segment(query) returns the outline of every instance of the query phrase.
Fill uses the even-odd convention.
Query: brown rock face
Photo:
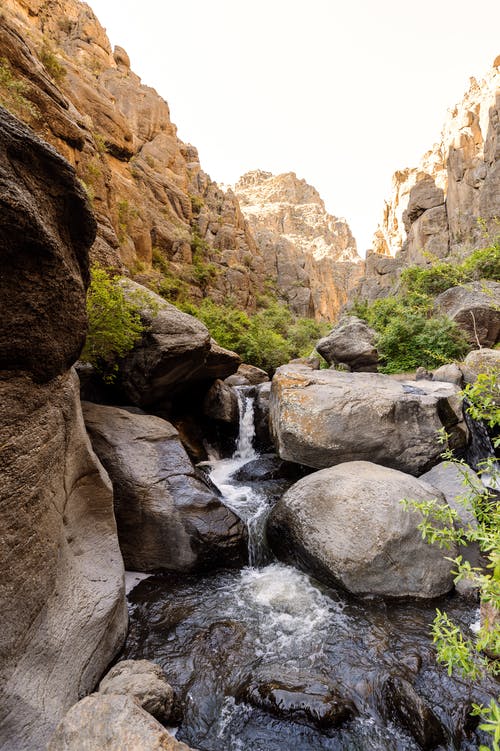
[[[373,239],[373,255],[367,259],[366,274],[358,290],[360,295],[369,299],[384,296],[394,285],[402,268],[410,264],[429,265],[433,258],[446,259],[462,258],[475,248],[483,247],[500,232],[500,68],[494,65],[481,82],[471,78],[470,86],[462,101],[450,111],[438,141],[423,157],[418,168],[400,170],[393,175],[393,195],[385,203],[382,218]]]
[[[235,186],[235,192],[240,201],[243,213],[248,220],[265,261],[268,278],[276,279],[277,289],[297,315],[314,317],[319,320],[334,320],[342,306],[346,302],[349,291],[361,275],[363,266],[356,249],[356,243],[346,221],[329,215],[317,191],[303,180],[299,180],[293,172],[277,176],[258,170],[245,174]]]
[[[58,154],[34,137],[32,133],[4,109],[0,107],[0,250],[1,264],[0,307],[4,313],[0,334],[0,368],[30,371],[37,380],[47,381],[67,369],[77,358],[83,345],[86,333],[85,292],[88,279],[88,249],[95,237],[95,223],[83,190],[79,185],[71,168]]]
[[[132,72],[127,52],[118,46],[113,53],[105,33],[89,6],[76,0],[55,0],[49,4],[33,0],[6,0],[0,20],[0,47],[9,83],[0,87],[0,101],[50,142],[75,167],[90,196],[98,223],[97,237],[91,255],[105,265],[128,267],[131,272],[145,274],[151,287],[159,282],[158,267],[175,283],[169,287],[172,299],[180,292],[197,300],[208,292],[220,303],[230,296],[240,308],[253,309],[256,291],[262,290],[265,274],[261,257],[232,191],[224,192],[202,171],[195,148],[178,140],[167,103]],[[11,94],[17,85],[24,91],[20,100]]]
[[[88,251],[95,235],[95,223],[72,168],[52,149],[0,107],[0,226],[2,315],[0,319],[0,430],[2,449],[0,453],[0,564],[4,573],[0,585],[1,632],[0,641],[0,746],[7,751],[41,748],[68,707],[90,690],[123,643],[127,624],[122,561],[117,541],[110,481],[91,448],[81,417],[78,377],[68,369],[79,353],[86,332],[85,291],[88,279]]]

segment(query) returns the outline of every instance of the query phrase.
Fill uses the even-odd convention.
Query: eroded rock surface
[[[465,435],[461,427],[461,403],[458,395],[459,388],[449,383],[400,381],[385,375],[372,373],[349,373],[331,370],[313,371],[301,365],[287,365],[278,369],[272,381],[270,404],[270,421],[277,452],[284,459],[316,468],[321,468],[347,461],[366,460],[418,475],[438,462],[443,448],[437,441],[438,431],[445,425],[455,445],[465,443]]]
[[[452,563],[444,556],[453,554],[423,540],[418,526],[422,519],[421,513],[404,510],[401,499],[424,501],[435,498],[445,504],[443,495],[431,486],[404,473],[368,462],[355,461],[342,464],[316,472],[300,480],[287,491],[273,509],[268,521],[268,533],[273,547],[282,558],[297,562],[328,582],[334,580],[353,593],[398,597],[426,598],[440,596],[453,587]]]
[[[160,568],[179,571],[188,571],[223,564],[231,565],[245,560],[246,552],[243,524],[198,477],[180,441],[178,432],[170,423],[158,417],[84,402],[83,408],[86,425],[96,452],[109,473],[114,486],[116,515],[120,545],[127,570],[152,571]]]
[[[142,708],[161,722],[165,723],[169,721],[171,717],[174,699],[174,693],[161,667],[153,662],[146,660],[123,660],[114,665],[99,683],[99,693],[108,695],[113,694],[127,695],[135,699]]]

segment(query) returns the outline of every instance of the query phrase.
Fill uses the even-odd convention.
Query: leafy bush
[[[462,358],[469,349],[468,343],[458,326],[445,315],[433,316],[431,310],[431,301],[427,296],[415,293],[407,296],[382,298],[371,303],[362,302],[355,305],[352,312],[365,320],[378,334],[376,345],[384,365],[380,370],[386,373],[404,372],[419,367],[434,368],[451,361]]]
[[[463,483],[472,499],[458,497],[456,501],[475,514],[477,524],[463,525],[460,521],[458,511],[447,506],[442,506],[436,501],[419,502],[403,500],[404,506],[423,513],[423,520],[419,527],[424,538],[449,550],[451,540],[462,545],[477,544],[488,563],[486,568],[474,567],[460,555],[455,560],[455,584],[464,578],[478,585],[481,602],[489,605],[497,618],[490,622],[484,618],[475,640],[464,637],[462,630],[443,612],[437,609],[431,632],[438,662],[446,666],[449,675],[456,672],[465,678],[476,679],[488,674],[500,676],[500,560],[500,509],[495,494],[487,488],[480,490],[470,481],[463,462],[456,462],[449,450],[442,457],[453,462],[462,471]],[[500,424],[500,373],[481,374],[474,384],[467,386],[463,393],[467,400],[467,410],[476,419],[480,419],[492,429],[497,429]],[[493,751],[500,751],[500,699],[491,699],[489,706],[473,705],[473,713],[482,717],[480,728],[493,737]],[[492,486],[500,481],[498,465],[493,456],[483,462],[480,474],[489,475]],[[495,449],[500,446],[500,437],[494,440]],[[448,524],[443,524],[443,513],[448,515]],[[481,746],[479,751],[490,751],[486,746]]]
[[[38,117],[40,113],[35,105],[26,96],[29,92],[29,86],[25,83],[23,79],[19,78],[12,69],[8,60],[2,57],[0,60],[0,104],[10,111],[12,114],[25,121],[30,122]]]
[[[67,73],[66,69],[59,61],[52,50],[45,42],[39,54],[40,60],[49,74],[56,83],[61,83]]]
[[[221,346],[236,351],[246,362],[271,372],[282,364],[295,357],[309,355],[314,348],[317,339],[326,333],[327,324],[320,324],[309,319],[295,318],[286,307],[274,301],[266,308],[252,315],[229,305],[218,305],[206,297],[198,307],[190,302],[179,307],[203,321],[213,337]]]
[[[126,295],[119,283],[120,277],[110,277],[103,268],[96,266],[91,271],[91,281],[87,295],[88,335],[81,356],[82,360],[91,363],[107,382],[111,382],[115,379],[118,368],[118,360],[131,350],[141,337],[145,329],[140,316],[140,310],[144,308],[145,300],[140,293]]]
[[[500,238],[497,238],[491,246],[473,251],[463,262],[459,263],[437,261],[429,268],[417,266],[411,266],[403,270],[401,277],[404,286],[409,293],[417,293],[429,295],[437,295],[449,288],[464,283],[482,279],[500,281]]]

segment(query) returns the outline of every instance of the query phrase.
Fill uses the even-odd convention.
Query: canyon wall
[[[298,315],[322,320],[333,321],[347,300],[348,294],[361,275],[363,264],[357,252],[355,240],[346,221],[328,214],[321,198],[317,191],[293,173],[275,175],[257,169],[242,176],[234,188],[244,215],[249,223],[265,264],[267,278],[275,280],[277,287],[291,309]]]
[[[438,141],[423,157],[418,167],[397,171],[393,177],[393,191],[390,199],[385,202],[382,217],[374,237],[372,250],[367,256],[365,277],[357,291],[360,296],[371,299],[386,295],[396,285],[400,269],[412,264],[429,265],[436,259],[462,259],[474,249],[485,246],[500,234],[500,55],[482,81],[471,78],[469,88],[460,102],[450,110]]]

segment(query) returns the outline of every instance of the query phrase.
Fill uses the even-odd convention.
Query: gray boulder
[[[454,446],[465,442],[465,433],[460,424],[462,417],[458,387],[448,383],[424,381],[399,381],[383,374],[338,372],[333,370],[312,371],[304,367],[287,365],[279,368],[273,379],[270,402],[271,429],[277,452],[281,458],[312,467],[321,468],[352,460],[367,460],[417,475],[425,471],[438,462],[443,448],[437,441],[438,430],[444,426],[451,435]]]
[[[494,349],[483,348],[471,351],[466,357],[462,366],[462,370],[464,377],[465,383],[474,383],[479,374],[500,373],[500,350]]]
[[[485,492],[485,487],[476,473],[466,465],[455,462],[446,461],[438,464],[421,476],[420,480],[425,481],[443,493],[449,506],[457,511],[458,517],[462,525],[469,525],[476,526],[477,524],[472,505],[474,498]]]
[[[198,477],[180,441],[178,432],[170,423],[158,417],[90,403],[83,403],[84,418],[94,449],[109,472],[115,490],[115,510],[120,545],[127,570],[150,571],[157,569],[188,571],[214,565],[231,565],[242,561],[246,554],[243,524]]]
[[[264,370],[255,366],[250,365],[244,363],[239,366],[237,372],[237,376],[243,376],[247,380],[250,385],[256,385],[270,381],[268,373]]]
[[[455,321],[464,332],[470,343],[475,346],[492,347],[500,338],[500,284],[492,281],[479,281],[450,288],[436,297],[435,302],[435,309]]]
[[[448,363],[440,367],[433,371],[432,380],[451,383],[461,387],[463,383],[463,373],[456,363]]]
[[[377,371],[378,354],[375,344],[376,332],[360,319],[354,316],[345,316],[332,330],[330,334],[317,342],[316,349],[330,365],[343,363],[349,366],[351,370],[368,370]]]
[[[256,439],[260,448],[268,449],[272,449],[272,443],[269,426],[270,403],[271,383],[267,382],[255,386],[254,421]]]
[[[222,347],[212,338],[210,341],[210,348],[205,361],[199,370],[192,373],[190,377],[196,380],[201,380],[224,379],[237,372],[241,362],[240,356],[236,353]]]
[[[453,587],[452,564],[445,556],[453,556],[454,551],[443,550],[424,541],[418,527],[422,519],[421,513],[406,511],[401,504],[402,498],[423,501],[435,498],[445,504],[443,495],[431,486],[404,473],[367,462],[349,462],[311,474],[295,483],[276,504],[268,520],[268,535],[274,550],[284,559],[298,562],[326,582],[336,582],[352,593],[393,597],[432,598],[448,592]]]
[[[127,295],[135,301],[142,298],[144,302],[141,318],[147,327],[140,342],[121,360],[119,377],[121,387],[132,403],[141,406],[150,405],[165,398],[173,386],[187,379],[206,362],[210,349],[210,334],[202,322],[183,312],[143,286],[129,280],[123,280],[122,285]]]
[[[120,694],[127,695],[135,699],[143,709],[163,723],[168,722],[171,717],[174,699],[174,692],[160,666],[147,660],[125,660],[116,664],[105,676],[99,684],[99,694]]]
[[[203,404],[203,412],[206,417],[219,421],[235,425],[238,425],[239,415],[238,399],[234,389],[224,381],[218,379],[212,384],[205,397]]]
[[[58,726],[47,747],[48,751],[190,751],[188,746],[178,741],[155,719],[137,704],[131,696],[115,694],[105,695],[100,693],[87,696],[72,707]]]

